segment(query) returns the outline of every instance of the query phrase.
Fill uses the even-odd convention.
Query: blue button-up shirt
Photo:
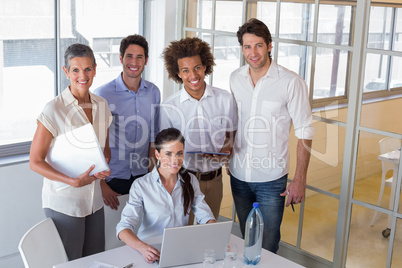
[[[109,143],[111,150],[111,160],[109,164],[111,169],[111,174],[108,180],[113,178],[128,179],[132,176],[144,174],[148,172],[148,163],[149,143],[153,142],[158,132],[158,123],[159,119],[158,106],[160,103],[160,92],[157,86],[150,82],[142,79],[137,93],[128,89],[124,83],[122,77],[121,73],[117,78],[95,90],[95,94],[104,97],[107,101],[113,116],[113,121],[109,129]]]

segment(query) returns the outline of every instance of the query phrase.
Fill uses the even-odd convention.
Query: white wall
[[[24,267],[18,251],[18,245],[19,241],[25,232],[35,224],[45,218],[41,205],[41,195],[42,183],[43,177],[29,170],[28,163],[23,163],[9,166],[0,167],[0,257],[0,267],[8,268],[11,267]]]

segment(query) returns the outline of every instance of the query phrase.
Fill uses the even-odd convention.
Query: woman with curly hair
[[[196,176],[200,182],[201,191],[205,194],[205,199],[214,214],[214,218],[218,218],[223,193],[222,172],[222,167],[230,154],[232,141],[237,125],[237,117],[234,99],[229,92],[209,85],[204,81],[205,77],[213,72],[214,58],[208,43],[196,37],[189,37],[171,43],[163,52],[166,69],[170,78],[176,82],[184,85],[184,89],[167,98],[160,108],[160,130],[172,127],[179,129],[186,139],[184,161],[185,168]],[[192,214],[189,220],[190,225],[195,220]]]

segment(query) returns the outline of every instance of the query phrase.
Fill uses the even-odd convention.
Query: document
[[[102,148],[101,148],[92,125],[89,123],[85,125],[74,129],[59,136],[55,137],[47,154],[46,161],[55,169],[73,178],[75,178],[89,169],[93,164],[95,167],[89,175],[93,175],[96,173],[109,170],[109,167],[104,156]]]

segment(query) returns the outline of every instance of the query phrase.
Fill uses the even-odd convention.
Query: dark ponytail
[[[190,213],[190,209],[192,204],[194,200],[194,191],[193,187],[191,183],[191,178],[189,173],[183,167],[178,171],[182,179],[181,184],[183,190],[183,194],[184,202],[183,201],[184,214],[185,216]],[[155,147],[158,153],[165,143],[173,141],[178,141],[184,145],[185,141],[184,137],[178,129],[174,128],[163,129],[156,137],[155,140]]]
[[[183,201],[184,213],[185,216],[190,213],[191,205],[193,203],[194,199],[194,191],[193,187],[191,183],[191,179],[190,175],[187,171],[187,170],[182,167],[179,171],[179,173],[182,178],[181,183],[183,191],[184,203]]]

